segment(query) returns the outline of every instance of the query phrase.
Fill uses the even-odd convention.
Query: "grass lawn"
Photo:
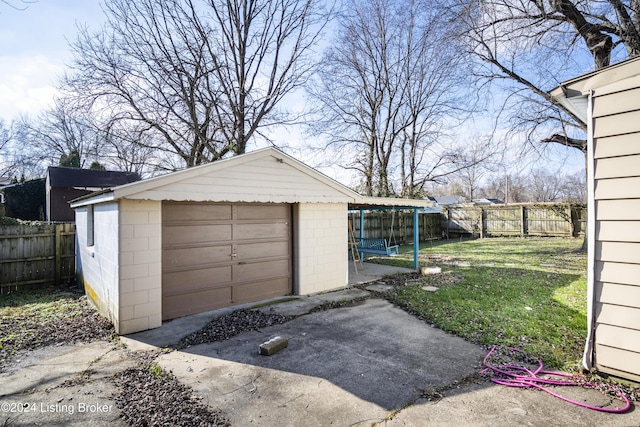
[[[420,266],[440,266],[443,274],[427,276],[415,283],[400,287],[391,298],[398,305],[440,328],[482,345],[496,344],[516,347],[542,359],[546,366],[565,369],[577,367],[581,358],[587,331],[586,310],[586,254],[577,252],[582,243],[581,239],[530,238],[495,238],[491,239],[425,243],[420,250]],[[404,247],[397,258],[376,258],[377,262],[411,267],[413,258],[412,247]],[[421,288],[429,284],[440,287],[436,292],[426,291]]]
[[[112,325],[105,319],[101,317],[80,292],[66,292],[55,289],[43,289],[21,291],[0,295],[0,373],[6,365],[20,350],[30,350],[50,345],[80,342],[88,342],[100,339],[107,339],[114,334]]]

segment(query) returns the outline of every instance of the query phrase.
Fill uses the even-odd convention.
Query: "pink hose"
[[[491,378],[492,382],[510,387],[523,388],[527,388],[534,387],[572,404],[593,410],[610,413],[623,413],[631,408],[631,404],[629,400],[622,391],[609,385],[609,390],[615,392],[626,405],[620,408],[606,408],[585,404],[568,398],[552,391],[540,384],[558,386],[572,386],[595,387],[592,383],[582,384],[573,380],[574,377],[570,374],[562,372],[548,371],[543,370],[542,360],[538,360],[538,367],[532,371],[523,366],[508,365],[498,366],[489,365],[488,361],[495,350],[502,346],[493,346],[482,362],[485,367],[481,372],[482,374],[492,373],[501,377],[497,378]],[[505,347],[509,350],[523,354],[523,351],[515,348]],[[537,376],[540,375],[550,376],[570,379],[558,379],[548,378]]]

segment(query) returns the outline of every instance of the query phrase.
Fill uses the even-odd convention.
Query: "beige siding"
[[[640,110],[636,111],[626,112],[614,115],[601,117],[594,120],[593,132],[594,138],[598,138],[604,136],[618,135],[631,133],[640,132]]]
[[[640,309],[640,286],[631,286],[620,284],[598,281],[595,286],[595,296],[599,302],[611,306],[629,307],[630,308]]]
[[[596,202],[596,208],[598,212],[598,219],[601,221],[640,221],[640,199],[615,199],[613,200],[600,200]]]
[[[593,103],[593,117],[596,118],[611,115],[619,114],[622,112],[631,112],[639,109],[638,103],[638,99],[640,99],[640,88],[635,88],[633,89],[602,95],[601,91],[597,91]]]
[[[607,262],[597,262],[595,264],[595,280],[599,281],[640,286],[640,264],[633,264],[607,261]]]
[[[625,135],[618,135],[599,138],[594,140],[594,155],[595,159],[618,156],[633,155],[640,153],[640,138],[635,134],[627,134]]]
[[[609,325],[599,325],[596,330],[596,335],[601,338],[598,340],[601,345],[640,353],[640,331],[627,329]]]
[[[632,177],[628,178],[606,179],[600,179],[595,181],[595,199],[598,200],[613,199],[636,198],[640,198],[640,177]]]
[[[600,159],[595,161],[595,178],[598,179],[640,176],[640,154],[638,155],[633,155],[618,157]]]
[[[640,242],[640,224],[636,221],[596,221],[596,241],[608,241],[631,242]]]
[[[600,261],[604,261],[640,264],[640,243],[634,242],[604,242],[598,241],[595,246],[595,260]]]
[[[628,351],[597,344],[595,348],[596,358],[598,362],[598,366],[601,371],[611,373],[615,375],[637,380],[640,380],[640,353]]]
[[[296,294],[311,294],[341,288],[347,285],[348,264],[347,225],[347,204],[300,204],[296,206],[294,223],[296,240],[294,252],[295,256],[295,269],[297,289]]]
[[[598,303],[596,306],[596,318],[597,324],[607,324],[630,329],[637,330],[638,326],[640,323],[640,309],[632,307],[621,306],[610,304]]]
[[[595,311],[594,316],[595,327],[594,358],[596,367],[600,370],[633,379],[640,377],[640,83],[637,78],[622,80],[594,89],[592,117],[593,117],[594,161],[593,165],[595,206],[595,241],[593,281]]]

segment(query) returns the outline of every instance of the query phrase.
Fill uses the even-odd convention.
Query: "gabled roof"
[[[71,205],[73,207],[122,199],[132,199],[185,201],[281,203],[351,203],[375,204],[387,206],[429,206],[433,204],[427,201],[400,199],[387,199],[364,197],[347,187],[277,149],[270,147],[203,165],[124,185],[76,199]]]
[[[106,171],[64,167],[48,167],[47,172],[47,181],[49,186],[53,188],[78,188],[101,189],[114,187],[141,180],[140,176],[134,172]]]

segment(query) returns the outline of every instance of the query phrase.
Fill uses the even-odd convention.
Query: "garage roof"
[[[277,149],[270,147],[230,158],[160,176],[116,187],[74,200],[70,206],[74,207],[117,200],[125,198],[130,199],[187,201],[281,203],[345,203],[363,206],[429,207],[434,204],[428,200],[419,200],[365,197]]]

